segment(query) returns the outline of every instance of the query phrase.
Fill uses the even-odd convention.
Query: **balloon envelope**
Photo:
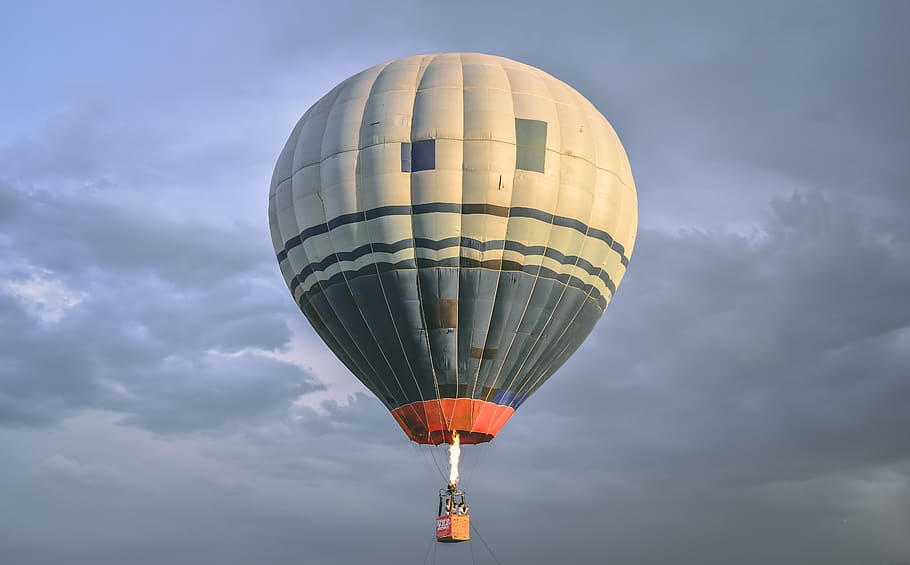
[[[363,384],[384,403],[412,441],[436,444],[449,441],[453,430],[460,432],[462,444],[490,441],[520,405],[579,347],[609,304],[626,270],[638,226],[636,194],[628,161],[620,141],[606,119],[580,93],[541,70],[501,57],[470,53],[410,56],[372,67],[342,82],[312,106],[296,124],[276,164],[268,202],[271,234],[281,271],[297,304],[325,343]]]

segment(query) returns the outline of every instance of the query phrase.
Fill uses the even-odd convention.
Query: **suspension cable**
[[[441,477],[448,483],[448,478],[445,472],[443,471],[438,462],[435,455],[435,450],[436,446],[429,446],[429,451],[432,457],[434,463]]]
[[[427,564],[432,544],[436,543],[435,522],[434,524],[434,530],[433,537],[431,538],[426,550],[423,562],[423,565]],[[434,560],[435,562],[435,555]]]
[[[478,530],[476,526],[475,520],[472,519],[470,522],[470,526],[479,539],[498,565],[502,565],[502,564],[497,557]]]
[[[471,450],[474,454],[474,461],[464,482],[468,485],[472,485],[471,480],[478,465],[480,460],[487,450],[490,442],[485,442],[476,446],[476,448]]]

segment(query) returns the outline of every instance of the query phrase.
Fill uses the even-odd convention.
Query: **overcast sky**
[[[517,413],[492,444],[465,449],[462,472],[477,529],[502,563],[907,565],[910,561],[910,53],[908,2],[588,2],[433,1],[397,3],[121,2],[6,3],[0,10],[0,558],[3,565],[99,564],[374,564],[494,562],[484,545],[431,546],[443,453],[409,443],[392,418],[332,356],[301,316],[282,281],[269,240],[266,209],[271,169],[295,121],[322,94],[355,72],[395,57],[428,52],[479,51],[521,60],[572,84],[608,116],[627,148],[638,188],[641,227],[629,273],[604,318],[576,355]]]

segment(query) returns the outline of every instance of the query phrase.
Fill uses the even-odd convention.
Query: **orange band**
[[[465,398],[443,398],[416,402],[402,406],[391,411],[396,420],[411,440],[421,444],[431,444],[450,443],[452,431],[458,431],[461,444],[473,444],[487,442],[493,439],[514,412],[514,408],[480,400]]]

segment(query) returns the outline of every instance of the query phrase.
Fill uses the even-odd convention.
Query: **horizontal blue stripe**
[[[565,255],[554,249],[543,246],[528,246],[516,241],[495,240],[483,242],[472,238],[462,237],[452,237],[439,240],[433,240],[425,238],[407,238],[394,243],[375,243],[362,245],[352,251],[340,252],[327,256],[323,260],[306,265],[297,275],[297,280],[301,282],[314,273],[319,273],[340,262],[347,261],[354,261],[372,253],[394,253],[411,247],[436,251],[457,247],[473,249],[480,252],[503,249],[521,254],[525,256],[544,256],[565,265],[578,267],[590,275],[600,278],[611,292],[615,293],[615,284],[607,272],[579,256]],[[447,259],[453,267],[469,267],[474,263],[478,264],[482,262],[466,257]],[[279,254],[278,259],[282,262],[286,257]],[[292,285],[292,292],[300,284]],[[529,266],[535,271],[537,267]]]
[[[463,257],[442,260],[424,259],[409,259],[397,262],[375,262],[356,270],[339,272],[324,280],[318,281],[303,294],[298,302],[303,309],[313,296],[336,284],[346,284],[357,277],[374,275],[396,270],[439,268],[487,269],[502,272],[518,272],[531,276],[551,280],[555,280],[580,291],[596,302],[601,311],[605,310],[607,305],[606,299],[597,287],[573,276],[557,272],[551,269],[527,265],[512,261],[480,261]],[[303,277],[298,275],[291,281],[290,288],[292,295],[302,283]],[[611,280],[609,284],[611,294],[615,292],[615,287]]]
[[[324,234],[338,227],[376,218],[391,216],[416,215],[435,213],[459,213],[465,215],[483,214],[504,217],[528,218],[561,227],[570,228],[589,237],[603,241],[613,250],[619,254],[623,265],[628,266],[629,259],[624,253],[624,247],[605,231],[590,227],[577,219],[559,216],[529,207],[507,207],[488,204],[475,204],[441,203],[432,203],[418,204],[411,206],[400,205],[379,207],[361,212],[340,215],[324,223],[304,229],[301,233],[285,242],[284,249],[278,253],[279,260],[283,259],[289,251],[300,245],[309,238]]]

